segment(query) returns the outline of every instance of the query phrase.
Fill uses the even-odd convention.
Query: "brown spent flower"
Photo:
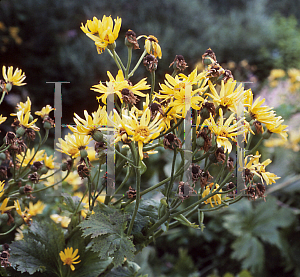
[[[200,184],[202,188],[206,187],[209,181],[213,179],[213,178],[210,174],[208,170],[206,172],[202,171],[200,179]]]
[[[148,71],[152,72],[156,70],[157,69],[158,61],[155,57],[155,56],[150,54],[145,57],[144,57],[143,61],[143,65],[145,66]]]
[[[8,250],[4,250],[0,253],[1,267],[7,268],[5,267],[11,266],[11,263],[7,260],[10,258],[10,254]]]
[[[94,146],[96,153],[98,153],[104,151],[106,148],[107,150],[107,147],[105,143],[106,142],[99,141],[101,142],[95,142],[95,148]]]
[[[227,183],[229,184],[223,188],[223,191],[228,191],[236,187],[236,186],[233,182],[229,182],[231,183]],[[237,194],[236,190],[234,190],[227,194],[228,197],[235,198],[236,192]]]
[[[128,43],[127,45],[125,41],[125,43],[127,46],[131,46],[132,48],[132,45],[134,49],[140,49],[136,36],[136,33],[130,29],[126,32],[125,36],[125,40],[126,39]]]
[[[234,159],[232,157],[228,157],[227,163],[227,167],[229,171],[232,171],[234,168]]]
[[[158,112],[162,115],[164,115],[164,113],[161,107],[161,104],[157,103],[158,102],[154,102],[150,105],[149,106],[149,110],[150,108],[151,115],[150,119],[153,120],[154,120]]]
[[[199,165],[195,164],[192,163],[189,168],[188,170],[191,172],[192,179],[193,183],[197,182],[202,176],[202,171]]]
[[[254,120],[253,125],[255,128],[257,134],[261,133],[262,135],[264,132],[264,130],[262,125],[261,122],[257,121],[255,121]]]
[[[28,178],[32,183],[37,184],[39,181],[40,175],[36,172],[33,173],[29,175],[28,174]]]
[[[225,71],[216,61],[214,64],[213,62],[213,64],[209,66],[208,71],[206,75],[208,78],[219,77],[226,72]]]
[[[123,88],[121,92],[123,101],[130,104],[134,105],[140,100],[136,97],[138,96],[135,96],[133,92],[127,88]]]
[[[266,196],[264,194],[266,190],[265,186],[263,184],[259,183],[257,183],[256,186],[256,193],[257,197],[265,199],[263,200],[266,201],[265,198]]]
[[[128,198],[131,199],[135,199],[136,197],[136,190],[134,189],[130,186],[128,191],[126,193]]]
[[[34,141],[36,137],[35,131],[34,130],[30,128],[26,128],[25,133],[26,136],[32,141]]]
[[[36,172],[40,169],[41,169],[43,165],[44,165],[42,161],[37,161],[33,163],[31,167],[31,170],[35,172]]]
[[[186,62],[183,56],[181,55],[176,55],[174,61],[170,64],[169,68],[170,67],[173,65],[174,70],[182,72],[183,71],[188,67]]]
[[[208,152],[208,151],[212,145],[211,138],[212,136],[210,132],[207,131],[209,131],[208,127],[204,127],[201,131],[197,132],[197,139],[200,138],[204,139],[203,140],[202,143],[200,140],[200,150],[202,150],[203,149],[205,153]]]
[[[204,60],[210,60],[211,62],[212,63],[217,61],[215,53],[210,49],[212,48],[208,48],[202,56],[202,60],[203,64],[205,63]]]
[[[189,183],[181,181],[179,182],[178,191],[178,198],[183,202],[184,200],[189,198],[192,194],[193,193],[197,193],[194,189],[194,188],[189,185]]]
[[[224,83],[227,83],[228,80],[232,79],[233,82],[234,78],[233,75],[231,71],[227,69],[226,68],[224,74],[223,72],[224,78],[223,76]]]
[[[200,116],[205,119],[210,118],[210,113],[214,118],[215,114],[215,106],[213,102],[203,102],[199,111]]]
[[[182,144],[179,138],[173,134],[171,133],[170,133],[166,135],[165,134],[163,142],[165,150],[166,149],[174,150],[176,148],[180,148],[180,149],[182,148]]]
[[[77,170],[78,174],[81,178],[82,179],[83,179],[89,176],[90,174],[90,172],[92,165],[90,162],[88,157],[86,158],[88,165],[86,163],[85,159],[81,158],[77,166]]]

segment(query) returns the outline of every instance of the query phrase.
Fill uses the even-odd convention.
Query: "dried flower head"
[[[203,64],[213,63],[217,61],[215,53],[210,49],[212,48],[208,48],[202,56],[202,60]]]
[[[173,65],[174,70],[182,72],[183,71],[188,67],[186,62],[183,56],[181,55],[176,55],[174,61],[170,64],[169,68],[170,67]]]
[[[197,193],[189,184],[189,183],[181,181],[179,182],[178,191],[178,198],[183,201],[184,200],[189,198],[192,194],[193,193]]]
[[[163,140],[164,148],[167,149],[174,150],[176,148],[182,148],[182,144],[179,138],[175,135],[171,133],[165,135]]]
[[[127,46],[131,46],[132,48],[132,45],[134,49],[140,49],[139,45],[137,41],[136,34],[135,32],[129,29],[126,33],[125,36],[125,43]]]
[[[131,199],[135,199],[136,197],[136,190],[134,189],[130,186],[128,191],[126,193],[128,198]]]
[[[145,66],[148,71],[152,72],[156,70],[157,69],[158,61],[155,57],[155,56],[150,54],[145,57],[144,57],[143,61],[143,65]]]

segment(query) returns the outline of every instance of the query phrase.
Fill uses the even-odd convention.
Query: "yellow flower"
[[[77,133],[81,135],[84,135],[89,136],[87,135],[93,136],[93,135],[95,131],[103,129],[104,128],[99,128],[107,125],[107,114],[105,108],[106,107],[102,107],[100,105],[97,111],[92,113],[91,117],[86,110],[84,112],[85,120],[81,118],[75,113],[74,114],[75,116],[74,121],[76,124],[76,128],[69,126],[68,127],[72,132]]]
[[[245,99],[245,105],[247,108],[248,112],[252,119],[259,121],[261,123],[267,124],[271,124],[274,123],[275,114],[271,107],[266,106],[262,106],[262,105],[265,101],[265,99],[260,100],[260,96],[253,102],[253,94],[251,90],[248,90],[245,94],[246,98]]]
[[[138,146],[139,154],[142,161],[143,158],[143,144],[149,142],[159,136],[161,129],[162,131],[163,125],[161,124],[161,120],[159,120],[159,113],[152,122],[150,122],[151,114],[149,108],[143,112],[143,113],[140,119],[139,120],[133,112],[130,113],[130,118],[127,119],[127,124],[123,126],[126,132],[130,137],[131,140],[138,142]]]
[[[0,124],[2,124],[4,122],[6,122],[4,121],[8,118],[6,117],[2,117],[4,116],[0,115]]]
[[[24,154],[25,153],[19,154],[16,156],[17,160],[21,163],[23,161],[23,164],[22,166],[25,167],[30,161],[30,164],[32,164],[37,161],[43,161],[44,159],[44,154],[45,150],[40,150],[37,152],[36,153],[34,148],[32,149],[27,149],[26,154],[24,161],[23,160]]]
[[[51,214],[50,217],[54,222],[58,224],[59,222],[63,228],[67,228],[71,220],[70,218],[65,216],[61,216],[57,214]]]
[[[113,26],[113,21],[111,17],[112,16],[107,17],[104,15],[102,19],[102,21],[97,19],[95,16],[92,21],[88,21],[84,27],[82,23],[81,29],[86,33],[86,35],[94,41],[97,48],[99,54],[101,54],[105,49],[108,45],[113,44],[118,37],[121,26],[121,18],[117,17],[117,19],[114,19],[115,23],[115,26]],[[93,34],[96,32],[97,36]]]
[[[40,130],[34,123],[38,120],[36,119],[35,119],[30,122],[29,123],[30,116],[30,112],[25,113],[21,110],[22,111],[17,112],[17,117],[20,123],[20,125],[24,127],[25,128],[30,128],[34,130],[34,131],[38,131]]]
[[[197,90],[191,91],[191,95],[186,95],[186,90],[182,88],[181,87],[180,91],[175,91],[174,94],[174,100],[169,104],[172,108],[172,112],[174,111],[177,113],[181,113],[183,118],[187,117],[186,116],[187,111],[186,108],[188,102],[190,106],[190,107],[196,110],[200,110],[199,102],[204,100],[201,96],[195,95],[199,90]]]
[[[6,73],[6,66],[3,66],[2,71],[3,77],[6,83],[10,83],[13,85],[17,86],[21,86],[26,85],[26,83],[22,83],[26,77],[24,71],[22,75],[22,70],[17,68],[13,74],[13,68],[12,66],[8,68],[8,70]]]
[[[11,206],[7,207],[8,202],[9,200],[9,198],[5,198],[2,203],[0,207],[1,214],[2,214],[7,211],[10,210],[16,206]]]
[[[29,97],[27,97],[27,101],[24,103],[22,102],[18,103],[16,109],[19,111],[23,111],[24,114],[26,114],[26,113],[31,111],[31,101]],[[17,113],[11,113],[13,114],[9,114],[12,116],[17,116]]]
[[[54,167],[54,163],[55,157],[54,159],[53,155],[47,156],[47,154],[45,154],[44,157],[44,164],[47,168],[52,169],[54,169],[55,165]]]
[[[61,259],[64,264],[64,265],[68,264],[73,272],[75,269],[74,265],[72,264],[77,264],[81,262],[82,261],[76,261],[80,256],[81,255],[76,256],[78,252],[78,249],[75,249],[73,253],[73,247],[70,248],[68,247],[64,249],[64,253],[62,250],[59,254]]]
[[[162,53],[161,48],[156,37],[152,35],[147,36],[149,37],[144,36],[146,37],[145,44],[145,48],[148,54],[151,54],[160,59],[162,58]]]
[[[39,116],[43,119],[48,116],[49,116],[49,113],[54,110],[56,109],[54,108],[53,108],[49,105],[45,105],[47,106],[43,107],[41,111],[36,111],[35,114]]]
[[[17,232],[15,234],[15,240],[23,240],[24,237],[23,232],[24,231],[22,231],[24,227],[23,226],[25,225],[21,225],[21,227],[16,229]]]
[[[268,76],[269,81],[273,81],[273,80],[285,77],[286,74],[284,70],[280,69],[274,69],[272,70],[271,71],[269,77]]]
[[[31,201],[29,204],[29,208],[25,207],[25,210],[28,210],[28,213],[32,216],[36,216],[37,214],[41,214],[43,211],[46,205],[42,202],[40,200],[35,204],[34,205]]]
[[[28,214],[28,210],[26,208],[23,213],[20,206],[19,200],[15,201],[14,202],[14,207],[15,207],[17,212],[23,219],[25,223],[29,225],[32,220],[31,218],[31,214]]]
[[[59,143],[56,144],[58,148],[57,150],[60,152],[65,153],[65,154],[74,158],[80,155],[80,150],[87,149],[87,145],[88,145],[91,139],[91,137],[75,133],[73,134],[68,134],[65,136],[65,140],[59,138]]]
[[[122,103],[123,103],[121,91],[123,89],[128,87],[128,82],[124,79],[123,74],[121,70],[120,69],[115,79],[109,71],[107,71],[107,74],[110,80],[109,83],[107,80],[106,85],[106,86],[101,83],[101,81],[98,85],[94,85],[91,89],[102,94],[104,94],[97,98],[99,102],[100,100],[105,104],[106,104],[106,100],[108,95],[112,94],[116,94],[119,98],[121,102]]]
[[[235,142],[236,141],[234,137],[246,131],[245,129],[241,131],[241,130],[238,129],[243,129],[242,125],[239,126],[239,124],[243,119],[243,118],[231,125],[230,126],[231,123],[234,119],[235,114],[231,114],[229,118],[224,122],[223,113],[222,109],[219,109],[219,114],[220,116],[218,122],[216,123],[214,119],[210,113],[210,119],[206,119],[204,122],[203,126],[208,126],[208,127],[217,137],[216,141],[217,141],[218,148],[219,147],[223,146],[225,152],[229,152],[230,153],[232,149],[232,145],[228,138]]]
[[[287,142],[283,139],[279,138],[272,138],[270,139],[269,139],[264,142],[264,146],[269,147],[280,147],[285,145],[286,143]]]
[[[270,133],[276,133],[280,135],[284,140],[287,140],[287,131],[284,129],[289,126],[287,125],[282,125],[283,121],[284,121],[281,116],[277,117],[274,117],[274,119],[272,123],[265,123],[266,127]]]
[[[244,90],[242,82],[237,88],[236,85],[236,81],[232,81],[230,80],[225,84],[223,80],[222,79],[221,85],[221,89],[219,93],[217,91],[211,81],[208,81],[209,86],[211,93],[206,93],[206,95],[210,96],[216,104],[229,109],[230,110],[235,112],[237,108],[237,103],[239,103],[243,97],[244,95]]]
[[[212,200],[213,200],[215,205],[220,205],[221,203],[221,195],[219,194],[215,194],[215,195],[209,198],[205,201],[203,202],[206,204],[210,203],[211,207],[214,207]],[[211,189],[213,185],[213,183],[212,183],[208,186],[206,186],[206,188],[202,194],[202,198],[206,197],[208,194],[216,191],[219,187],[218,183],[217,185],[216,183],[215,189],[211,192]],[[222,189],[219,191],[222,192]]]
[[[83,32],[86,33],[95,34],[97,33],[100,26],[98,25],[101,25],[101,20],[98,20],[94,15],[93,20],[87,20],[87,22],[84,27],[83,23],[81,23],[81,27],[80,27]]]

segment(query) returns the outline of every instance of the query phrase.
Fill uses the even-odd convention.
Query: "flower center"
[[[148,137],[150,134],[149,128],[146,126],[141,126],[137,128],[135,132],[136,134],[136,135],[144,137]]]
[[[66,258],[64,262],[68,265],[72,265],[72,259],[73,258],[69,257],[67,258]]]

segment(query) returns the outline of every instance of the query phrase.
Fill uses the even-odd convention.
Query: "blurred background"
[[[131,29],[138,35],[153,35],[158,38],[163,54],[158,66],[157,75],[158,82],[163,82],[164,74],[173,72],[169,67],[176,54],[183,55],[188,64],[187,75],[201,60],[201,55],[210,47],[216,54],[218,62],[232,71],[237,81],[248,81],[255,95],[263,95],[267,100],[267,104],[275,108],[278,115],[282,115],[289,124],[291,133],[287,145],[276,139],[260,148],[264,161],[268,156],[274,161],[268,170],[282,177],[270,190],[266,201],[244,202],[225,211],[220,211],[205,218],[205,231],[181,228],[157,240],[156,244],[145,249],[137,258],[143,272],[153,276],[300,276],[300,187],[299,129],[300,37],[300,0],[227,0],[186,0],[156,0],[148,1],[134,0],[102,1],[56,0],[1,0],[0,5],[0,65],[19,67],[26,73],[27,86],[14,88],[5,98],[1,108],[1,114],[9,114],[20,100],[24,102],[29,95],[35,112],[47,104],[54,105],[54,85],[45,82],[67,81],[71,83],[62,85],[63,124],[72,123],[73,113],[82,116],[85,109],[90,113],[97,109],[96,93],[90,90],[91,86],[107,79],[107,69],[115,76],[117,69],[111,57],[105,53],[98,55],[93,42],[80,29],[80,25],[95,16],[99,19],[104,15],[123,18],[116,50],[123,60],[127,60],[127,49],[122,45],[126,30]],[[142,66],[130,80],[135,83],[148,74]],[[152,157],[148,162],[153,165],[148,174],[155,174],[157,160]],[[133,64],[138,58],[144,49],[134,51]],[[167,159],[161,159],[162,165],[167,164]]]

